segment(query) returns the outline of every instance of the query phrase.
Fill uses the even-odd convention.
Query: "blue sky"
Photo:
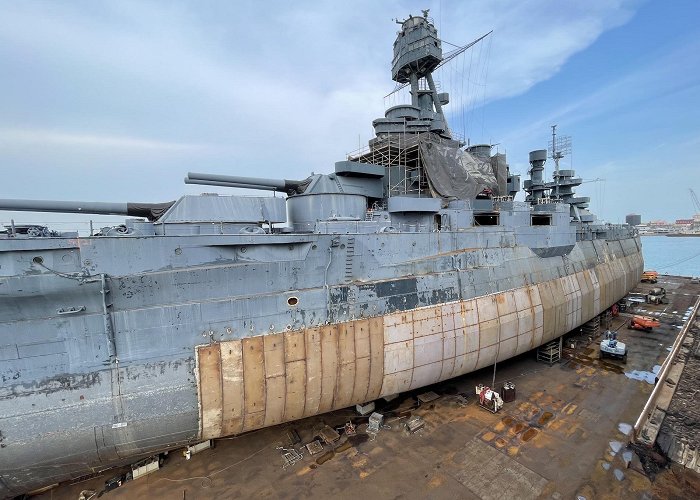
[[[389,68],[397,25],[392,21],[429,7],[443,40],[461,45],[493,29],[494,34],[437,74],[441,89],[452,94],[447,110],[452,129],[475,143],[498,143],[514,171],[526,175],[528,151],[547,147],[551,125],[557,123],[561,134],[572,136],[574,154],[563,163],[585,179],[606,179],[582,185],[577,192],[593,197],[592,207],[603,219],[620,223],[629,212],[641,213],[644,220],[686,218],[693,213],[688,187],[700,192],[700,30],[700,1],[589,0],[584,2],[498,0],[486,1],[288,2],[0,1],[0,197],[103,201],[167,201],[202,189],[181,182],[187,171],[304,179],[311,172],[325,172],[372,136],[371,122],[406,93],[384,99],[393,88]],[[13,214],[0,212],[0,221],[76,220],[61,214]]]

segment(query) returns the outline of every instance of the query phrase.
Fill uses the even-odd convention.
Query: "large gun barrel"
[[[0,199],[0,210],[15,211],[68,213],[80,213],[106,215],[119,215],[139,217],[145,217],[152,221],[156,220],[166,212],[175,202],[157,203],[120,203],[98,202],[85,202],[42,200],[4,199]]]
[[[185,179],[185,183],[190,184],[197,184],[230,187],[287,192],[296,191],[305,181],[290,180],[284,179],[272,179],[226,175],[189,172]]]
[[[277,191],[279,190],[275,187],[253,184],[246,184],[226,182],[205,180],[193,179],[187,177],[183,180],[186,184],[197,185],[219,186],[223,187],[252,189],[261,190]]]

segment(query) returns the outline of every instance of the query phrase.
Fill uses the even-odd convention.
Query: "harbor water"
[[[669,237],[663,236],[645,236],[641,239],[645,264],[645,269],[655,270],[662,274],[682,276],[700,276],[700,237]]]

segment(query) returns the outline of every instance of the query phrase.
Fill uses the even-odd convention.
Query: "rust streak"
[[[243,428],[243,416],[244,394],[242,348],[242,344],[240,340],[222,342],[220,345],[222,372],[222,434],[227,435],[236,434],[241,432]]]
[[[326,325],[321,328],[321,371],[322,369],[321,397],[319,405],[319,412],[323,413],[331,410],[334,402],[338,375],[338,364],[339,359],[338,352],[338,325]]]
[[[321,332],[320,328],[308,328],[305,333],[306,369],[306,394],[304,408],[304,416],[310,416],[318,413],[322,388],[322,361],[321,338]]]
[[[244,427],[244,431],[257,429],[263,426],[265,418],[265,407],[266,393],[264,343],[262,335],[243,339],[242,344],[245,396]]]
[[[379,397],[381,392],[382,383],[384,375],[384,326],[382,317],[375,317],[369,319],[370,351],[371,349],[370,366],[370,377],[368,389],[365,401],[370,401]]]
[[[207,439],[219,436],[222,431],[222,409],[221,362],[219,344],[213,344],[199,349],[199,359],[201,418],[201,434],[203,439]]]

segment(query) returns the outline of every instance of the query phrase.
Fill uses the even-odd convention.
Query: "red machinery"
[[[483,408],[496,414],[502,407],[504,403],[499,394],[483,384],[479,384],[476,388],[476,393],[479,398],[479,405]]]

